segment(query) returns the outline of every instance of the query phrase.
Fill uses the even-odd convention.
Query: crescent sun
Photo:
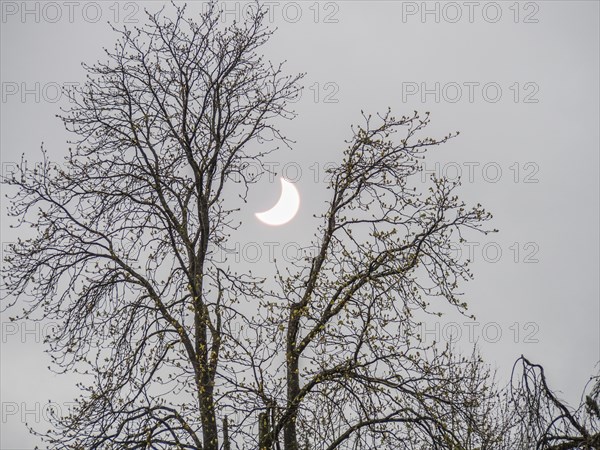
[[[300,203],[300,196],[298,191],[294,184],[280,177],[281,187],[281,196],[275,205],[270,209],[263,212],[255,213],[256,217],[262,222],[268,225],[277,226],[285,224],[294,218],[299,209]]]

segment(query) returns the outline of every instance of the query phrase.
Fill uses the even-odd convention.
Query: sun
[[[256,217],[262,222],[267,225],[274,226],[278,226],[286,224],[294,218],[298,211],[300,206],[300,196],[298,191],[294,184],[280,177],[281,189],[281,196],[275,205],[270,209],[263,212],[255,213]]]

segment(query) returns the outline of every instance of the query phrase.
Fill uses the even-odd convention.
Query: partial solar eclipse
[[[256,217],[262,222],[271,226],[279,226],[287,223],[295,217],[300,205],[300,199],[299,192],[293,184],[281,177],[280,179],[281,185],[281,196],[275,205],[270,209],[263,212],[255,213]]]

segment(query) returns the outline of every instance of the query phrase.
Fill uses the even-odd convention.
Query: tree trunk
[[[269,412],[259,413],[259,450],[268,450],[271,446],[269,443],[269,433],[270,429],[269,422]]]
[[[294,403],[300,391],[298,364],[298,357],[292,352],[288,352],[287,364],[288,368],[287,373],[287,392],[288,408],[291,408],[292,413],[284,428],[284,450],[299,450],[296,427],[296,407]]]
[[[228,419],[226,415],[223,420],[223,450],[231,450],[231,448],[229,440]]]
[[[213,391],[212,386],[204,386],[205,392],[201,393],[201,400],[202,406],[201,413],[201,417],[203,432],[204,450],[218,450],[218,433],[214,408]]]
[[[210,374],[208,360],[207,347],[206,326],[202,321],[197,319],[197,327],[198,333],[197,337],[199,357],[200,361],[199,366],[199,380],[198,384],[200,405],[201,419],[203,432],[204,450],[218,450],[218,432],[216,420],[214,397],[214,384]]]

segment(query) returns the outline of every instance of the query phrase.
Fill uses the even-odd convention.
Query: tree
[[[12,245],[6,258],[5,283],[13,306],[25,302],[25,309],[13,319],[50,319],[63,325],[47,338],[56,371],[80,373],[82,394],[72,415],[56,418],[56,428],[43,435],[52,449],[170,448],[215,450],[221,448],[301,449],[372,448],[482,448],[494,427],[487,411],[497,395],[479,358],[456,357],[450,347],[423,343],[417,331],[420,321],[437,313],[432,301],[449,304],[466,314],[467,307],[458,291],[460,281],[471,278],[467,261],[458,260],[453,249],[467,230],[483,231],[483,223],[491,217],[480,205],[468,209],[455,193],[459,183],[433,176],[426,186],[417,182],[425,150],[451,140],[457,133],[435,139],[421,136],[430,114],[394,117],[390,111],[374,117],[363,113],[363,124],[353,128],[340,164],[329,172],[330,199],[314,242],[319,251],[278,272],[275,286],[249,273],[238,273],[215,257],[214,248],[226,245],[229,232],[239,226],[234,217],[254,179],[243,170],[250,162],[264,162],[265,144],[292,144],[277,128],[277,120],[295,117],[287,104],[299,92],[301,75],[288,76],[257,53],[273,32],[264,25],[265,9],[257,6],[243,22],[224,27],[215,2],[196,19],[188,18],[184,7],[173,6],[174,19],[163,12],[149,15],[143,28],[115,30],[120,36],[114,49],[106,51],[107,61],[86,67],[89,82],[70,95],[73,105],[60,116],[75,138],[62,168],[52,164],[45,153],[42,168],[31,170],[23,163],[19,173],[4,181],[15,189],[10,214],[37,233]],[[244,305],[259,303],[256,315],[244,314]]]
[[[517,421],[513,430],[514,442],[518,442],[525,447],[540,450],[596,450],[600,448],[600,376],[592,377],[584,393],[582,402],[577,409],[571,408],[567,403],[560,399],[558,394],[552,391],[548,385],[544,369],[541,365],[530,362],[526,357],[522,356],[516,361],[513,371],[512,401],[514,405],[512,409]]]

